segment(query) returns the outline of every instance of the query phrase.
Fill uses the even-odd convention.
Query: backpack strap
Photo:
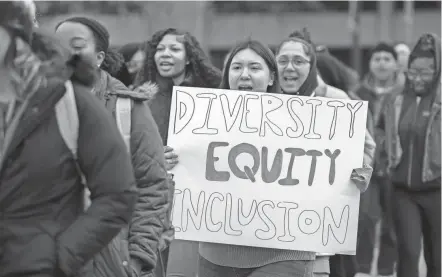
[[[63,97],[59,100],[55,106],[56,117],[60,133],[67,147],[68,147],[74,158],[76,167],[79,175],[80,175],[82,184],[86,185],[86,179],[79,165],[78,160],[78,148],[79,126],[79,120],[77,106],[73,87],[72,82],[68,80],[65,84],[66,91]],[[90,191],[85,187],[84,203],[86,209],[90,204]]]
[[[116,122],[122,136],[129,152],[130,152],[130,147],[131,125],[131,100],[130,98],[126,98],[118,97],[116,103]]]

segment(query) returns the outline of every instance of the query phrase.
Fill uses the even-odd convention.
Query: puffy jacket
[[[107,72],[100,70],[100,81],[97,82],[94,90],[97,97],[110,113],[116,118],[116,101],[118,97],[132,98],[131,127],[130,147],[132,160],[139,196],[135,208],[135,212],[128,228],[124,228],[108,247],[94,259],[95,263],[95,277],[101,276],[106,277],[114,276],[118,277],[127,276],[138,276],[143,272],[152,271],[157,261],[157,250],[162,233],[167,220],[167,211],[171,204],[168,195],[168,185],[163,146],[158,130],[149,108],[145,102],[149,98],[146,95],[130,91],[124,84],[112,77]]]
[[[137,196],[133,170],[127,150],[118,130],[106,111],[90,93],[88,88],[77,82],[73,82],[79,117],[78,162],[88,181],[87,185],[91,193],[91,205],[87,211],[83,212],[83,197],[84,189],[74,157],[61,136],[54,110],[55,105],[65,92],[64,84],[71,76],[69,67],[59,61],[63,56],[53,52],[49,44],[47,51],[38,57],[48,56],[49,60],[37,72],[46,72],[47,83],[43,82],[36,90],[31,86],[8,128],[4,144],[5,148],[0,160],[0,277],[25,276],[57,277],[75,276],[90,259],[108,244],[129,221],[132,215]],[[22,70],[26,77],[30,70]]]

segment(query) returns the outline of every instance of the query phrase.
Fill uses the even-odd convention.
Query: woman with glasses
[[[245,41],[235,46],[228,56],[226,61],[220,88],[225,89],[250,91],[268,93],[280,93],[280,85],[285,93],[305,95],[311,96],[316,90],[320,95],[324,95],[325,84],[318,85],[313,47],[301,38],[291,38],[283,41],[277,51],[277,60],[267,47],[256,41]],[[198,276],[211,277],[265,277],[269,276],[288,277],[305,277],[313,275],[316,256],[315,252],[254,247],[235,245],[208,243],[201,242],[199,247],[200,259]],[[352,179],[357,187],[364,191],[371,175],[371,170],[369,174],[364,176],[354,173]]]
[[[323,82],[317,71],[316,64],[316,55],[313,47],[310,41],[310,35],[305,28],[301,31],[297,31],[291,34],[290,37],[282,41],[276,52],[276,59],[279,76],[279,80],[283,93],[287,94],[313,97],[315,96],[339,99],[349,99],[347,95],[344,91],[328,85]],[[366,190],[371,177],[372,170],[371,165],[374,154],[375,144],[368,131],[366,133],[364,151],[364,159],[362,167],[354,170],[351,177],[362,192]],[[330,274],[329,257],[334,254],[321,253],[317,255],[313,271],[315,276],[327,276]]]
[[[380,119],[379,128],[384,131],[385,138],[384,143],[381,147],[381,157],[386,157],[387,171],[393,183],[393,215],[397,236],[398,256],[397,277],[412,277],[419,276],[419,261],[421,250],[421,239],[423,235],[424,249],[424,255],[427,266],[427,276],[441,276],[441,98],[440,93],[441,61],[440,38],[432,34],[425,34],[420,37],[409,58],[406,84],[403,93],[392,95],[385,104]]]

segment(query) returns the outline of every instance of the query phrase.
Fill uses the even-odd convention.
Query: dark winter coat
[[[137,277],[142,272],[149,272],[155,267],[157,260],[157,250],[160,238],[164,228],[168,209],[171,204],[168,195],[168,185],[163,146],[158,130],[149,108],[146,103],[148,96],[131,91],[122,83],[104,71],[100,71],[100,79],[94,88],[95,94],[105,108],[116,118],[116,101],[118,97],[132,98],[131,129],[130,149],[139,195],[134,214],[129,227],[123,229],[108,248],[106,253],[95,259],[95,277],[101,276],[105,277],[116,276],[114,277],[130,276],[134,273]],[[96,261],[104,261],[102,263]]]
[[[426,37],[432,37],[433,44],[432,46],[435,52],[436,70],[431,91],[427,91],[427,96],[432,96],[434,100],[430,104],[427,123],[425,127],[422,159],[407,157],[410,160],[417,160],[417,164],[421,164],[422,176],[421,184],[401,184],[407,189],[416,191],[432,189],[440,189],[441,165],[441,57],[441,44],[440,39],[437,35],[425,34],[420,39],[411,54],[412,56]],[[416,97],[409,83],[406,82],[404,93],[392,94],[385,100],[378,126],[378,131],[383,134],[384,139],[381,145],[380,154],[379,167],[386,168],[387,173],[393,173],[398,167],[404,157],[404,153],[411,148],[411,145],[402,145],[399,133],[399,124],[404,103],[406,97]],[[407,175],[412,174],[409,171]]]
[[[65,67],[55,68],[56,62],[52,67],[53,74],[48,77],[48,82],[44,84],[33,94],[29,94],[22,105],[23,111],[21,119],[18,112],[8,128],[5,145],[6,149],[0,160],[0,277],[25,276],[55,277],[75,276],[89,260],[112,240],[125,225],[129,224],[137,197],[133,168],[123,140],[115,124],[87,87],[77,82],[73,82],[79,117],[78,162],[87,179],[87,185],[91,193],[91,205],[87,211],[83,211],[84,186],[81,181],[74,158],[61,136],[54,110],[55,105],[65,92],[64,83],[72,76]],[[62,59],[51,47],[42,43],[42,46],[48,46],[39,57],[47,57],[51,59]]]

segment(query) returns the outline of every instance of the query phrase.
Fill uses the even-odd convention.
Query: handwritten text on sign
[[[181,158],[174,170],[176,185],[173,216],[177,239],[320,252],[355,252],[359,199],[358,191],[348,181],[353,168],[361,167],[362,163],[367,106],[366,102],[238,91],[179,87],[174,87],[171,108],[168,145],[172,146]]]

